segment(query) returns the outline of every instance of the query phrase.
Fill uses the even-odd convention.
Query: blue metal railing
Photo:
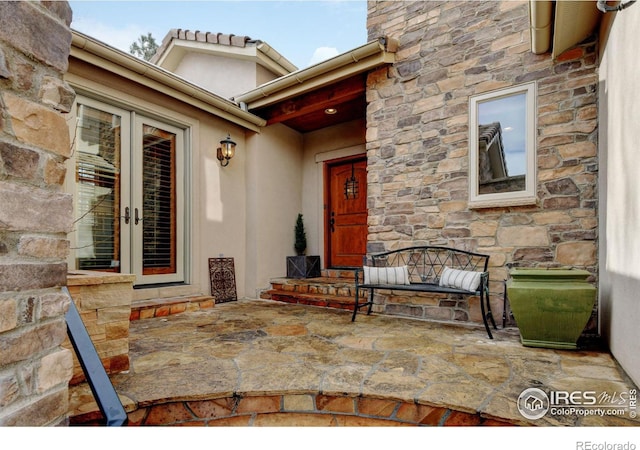
[[[106,421],[106,426],[121,426],[126,424],[128,419],[126,412],[106,372],[98,354],[67,288],[63,286],[62,291],[71,299],[68,312],[66,314],[67,332],[91,390],[102,414]]]

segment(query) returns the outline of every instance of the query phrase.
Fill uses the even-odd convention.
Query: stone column
[[[72,14],[68,2],[0,2],[0,426],[30,426],[63,425],[68,423],[68,384],[72,371],[72,353],[60,346],[66,336],[65,314],[69,302],[59,288],[66,283],[66,263],[69,247],[66,235],[72,228],[72,197],[61,190],[65,174],[64,162],[70,155],[71,145],[64,113],[69,112],[75,96],[74,91],[63,82],[63,75],[67,69],[71,40],[70,26]]]

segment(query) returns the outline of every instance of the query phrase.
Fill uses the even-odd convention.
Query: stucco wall
[[[640,354],[637,350],[638,325],[640,321],[640,220],[640,191],[638,181],[638,168],[640,164],[640,153],[637,146],[640,141],[640,129],[637,125],[637,120],[640,115],[640,87],[637,82],[640,71],[640,49],[637,38],[637,32],[640,27],[640,5],[635,5],[621,12],[605,14],[601,34],[601,61],[599,73],[599,141],[601,225],[600,268],[600,290],[601,328],[608,341],[612,353],[636,384],[640,384]]]
[[[261,129],[261,134],[252,135],[247,141],[246,171],[247,183],[247,231],[246,236],[247,248],[245,263],[247,268],[246,295],[257,299],[260,290],[269,288],[269,279],[286,275],[286,256],[294,255],[294,227],[297,216],[302,207],[302,195],[300,187],[302,183],[302,136],[295,131],[280,124]]]
[[[298,213],[302,212],[307,240],[307,255],[321,255],[321,263],[324,268],[324,207],[323,170],[325,161],[365,152],[364,137],[365,125],[363,119],[303,134],[299,133],[283,125],[278,124],[263,128],[259,134],[252,134],[247,141],[247,214],[246,295],[259,297],[259,292],[269,288],[271,279],[286,276],[286,257],[295,255],[294,242],[294,228]]]
[[[186,224],[190,237],[186,249],[188,276],[186,286],[167,286],[159,288],[135,289],[133,301],[147,298],[210,294],[208,258],[222,255],[235,258],[236,280],[239,298],[245,296],[245,240],[247,217],[246,173],[247,149],[244,129],[196,108],[170,98],[151,89],[123,79],[100,69],[71,58],[66,80],[82,94],[92,98],[118,104],[122,107],[153,117],[159,117],[189,129],[190,152],[186,159],[187,172],[188,220]],[[237,144],[236,154],[227,167],[221,167],[216,157],[216,148],[228,132]],[[68,192],[74,192],[74,177],[67,177],[65,188]],[[68,162],[68,172],[73,173],[75,169],[75,161],[72,157]],[[75,108],[73,108],[68,123],[75,123]],[[72,251],[69,261],[70,267],[74,268],[74,255]]]
[[[67,80],[85,95],[117,104],[140,113],[169,120],[190,128],[191,153],[188,159],[190,207],[188,211],[190,238],[186,251],[189,269],[188,284],[184,286],[149,287],[134,290],[134,300],[209,293],[208,258],[221,255],[234,258],[238,297],[257,298],[261,291],[270,288],[269,280],[286,275],[286,257],[294,254],[294,225],[298,213],[303,213],[308,240],[308,254],[324,255],[323,224],[323,166],[327,160],[365,152],[364,119],[303,135],[281,124],[265,127],[257,133],[243,129],[198,109],[167,97],[151,89],[126,80],[101,69],[72,58]],[[227,167],[222,168],[215,157],[215,150],[219,142],[228,132],[237,143],[236,154]],[[74,181],[69,179],[66,186],[67,192],[74,192]],[[70,160],[69,171],[74,171],[75,160]],[[73,253],[68,261],[73,268],[74,258]]]
[[[187,52],[173,72],[195,84],[203,87],[225,98],[230,98],[235,95],[248,91],[256,87],[257,76],[256,71],[256,66],[254,62],[204,54],[203,53]]]

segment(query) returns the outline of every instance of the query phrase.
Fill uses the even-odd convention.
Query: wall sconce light
[[[354,175],[354,166],[352,163],[352,170],[351,177],[346,179],[344,186],[344,191],[345,199],[354,199],[358,197],[358,181]]]
[[[222,167],[226,167],[229,163],[229,160],[233,157],[235,153],[236,143],[232,141],[229,134],[228,134],[226,138],[220,141],[221,146],[217,148],[217,159],[219,160]]]

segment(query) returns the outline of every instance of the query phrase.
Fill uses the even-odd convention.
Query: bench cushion
[[[364,274],[364,284],[383,285],[410,285],[409,280],[408,267],[406,266],[390,267],[379,267],[363,266]]]
[[[476,292],[480,284],[482,272],[453,269],[445,266],[441,275],[439,284],[440,286],[456,288],[471,292]]]

